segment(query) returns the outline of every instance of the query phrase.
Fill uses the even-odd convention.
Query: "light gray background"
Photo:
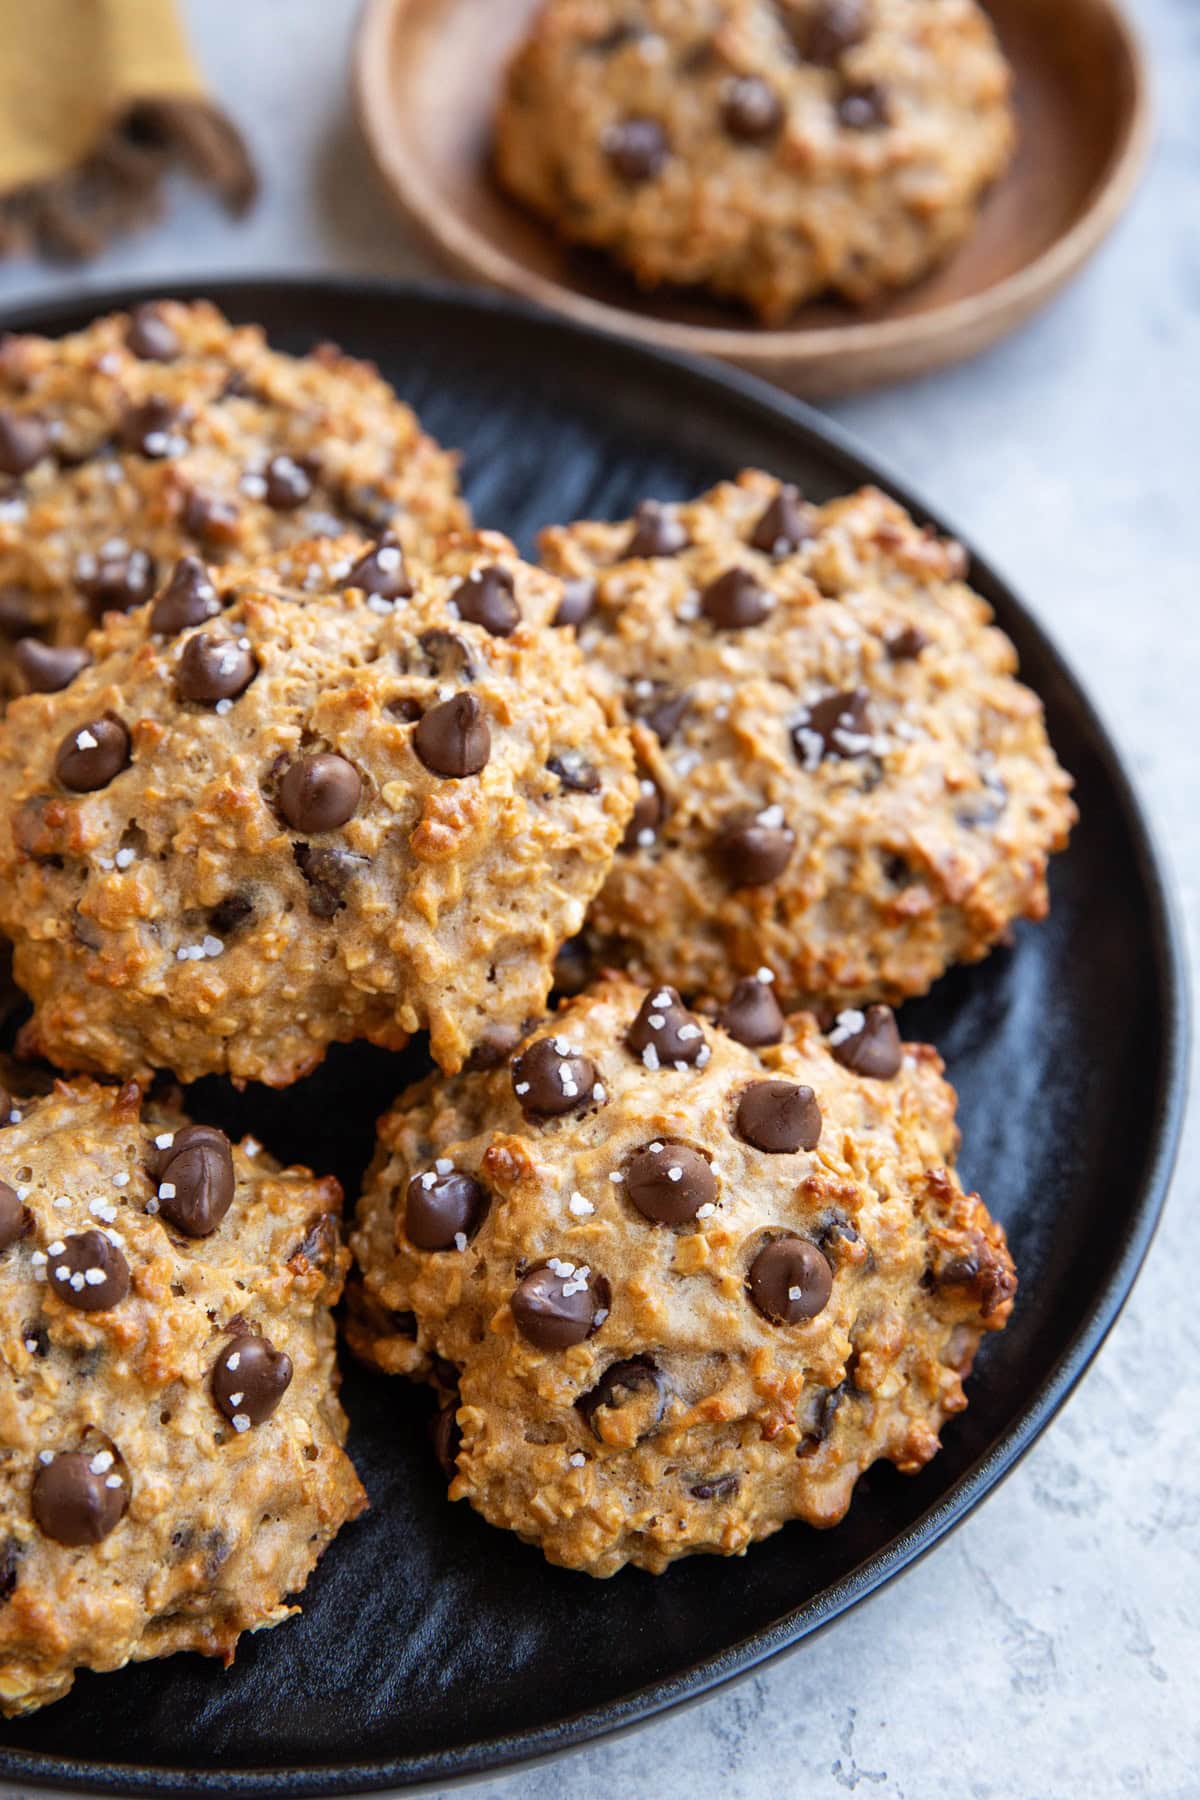
[[[1143,1795],[1162,1800],[1200,1797],[1200,1276],[1195,1204],[1200,1154],[1193,1118],[1164,1224],[1134,1297],[1085,1383],[1048,1435],[981,1511],[916,1569],[778,1665],[699,1706],[557,1764],[475,1789],[489,1800],[607,1800],[611,1797],[840,1800],[848,1789],[877,1800]],[[1175,870],[1192,940],[1200,923],[1200,154],[1200,0],[1133,0],[1156,64],[1159,130],[1150,176],[1128,219],[1069,293],[1012,341],[956,371],[829,409],[960,524],[1025,593],[1070,655],[1131,758]],[[264,200],[250,221],[230,224],[203,195],[181,191],[166,224],[112,251],[82,275],[25,265],[0,266],[0,302],[128,279],[246,271],[329,270],[411,275],[425,268],[376,187],[348,114],[345,62],[355,0],[186,0],[195,43],[211,82],[245,126],[264,177]]]

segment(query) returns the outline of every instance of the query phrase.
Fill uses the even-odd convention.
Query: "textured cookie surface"
[[[297,540],[350,530],[391,531],[412,551],[470,523],[456,484],[455,459],[437,446],[373,368],[325,346],[300,359],[271,350],[258,327],[231,325],[209,304],[164,302],[128,315],[113,315],[61,340],[11,335],[0,348],[0,622],[9,646],[3,673],[17,688],[47,679],[34,664],[18,671],[11,663],[12,644],[26,633],[59,645],[76,646],[107,609],[124,611],[146,599],[177,557],[190,551],[210,561],[247,561]]]
[[[19,1714],[63,1695],[78,1668],[106,1670],[187,1648],[231,1660],[240,1632],[280,1622],[339,1526],[362,1510],[366,1499],[343,1448],[347,1425],[337,1399],[332,1307],[340,1294],[348,1255],[339,1240],[340,1189],[300,1168],[282,1169],[251,1139],[234,1148],[221,1134],[156,1105],[143,1106],[137,1088],[99,1087],[86,1080],[24,1103],[4,1094],[0,1150],[0,1711]]]
[[[436,562],[406,565],[397,546],[325,538],[248,568],[180,564],[151,605],[110,620],[90,641],[91,663],[61,692],[18,698],[0,728],[0,915],[14,945],[14,974],[37,1008],[25,1041],[63,1067],[132,1076],[161,1066],[187,1081],[208,1072],[284,1085],[316,1066],[330,1042],[364,1036],[389,1047],[427,1026],[436,1059],[454,1068],[492,1031],[513,1033],[543,1006],[557,945],[580,925],[626,825],[635,788],[626,733],[609,725],[568,634],[550,628],[561,584],[520,562],[506,538],[485,533],[461,538]]]
[[[971,0],[548,0],[510,68],[496,121],[499,176],[516,196],[552,221],[565,237],[613,251],[646,286],[699,284],[746,302],[767,322],[782,322],[801,301],[831,290],[861,304],[914,280],[949,252],[971,228],[981,193],[1008,163],[1014,141],[1009,72],[986,16]]]
[[[451,1494],[542,1547],[551,1560],[604,1577],[629,1560],[655,1571],[689,1551],[738,1553],[791,1518],[829,1526],[845,1513],[857,1477],[880,1456],[914,1472],[936,1452],[942,1421],[966,1404],[962,1385],[983,1332],[1005,1324],[1016,1283],[1002,1230],[954,1175],[954,1098],[932,1049],[901,1045],[888,1009],[844,1017],[827,1041],[809,1014],[784,1020],[763,983],[741,988],[725,1028],[685,1012],[675,995],[613,979],[567,1005],[527,1037],[511,1068],[423,1083],[387,1116],[351,1242],[359,1265],[349,1327],[354,1349],[388,1371],[433,1374],[448,1392],[440,1440],[453,1464]]]
[[[546,565],[573,578],[575,628],[590,665],[607,670],[633,719],[643,790],[625,849],[595,907],[589,929],[602,956],[692,993],[725,995],[733,978],[767,965],[790,1001],[855,1003],[921,993],[953,961],[979,959],[1015,919],[1045,914],[1047,855],[1064,845],[1074,814],[1066,777],[1047,743],[1040,700],[1015,679],[1016,653],[965,581],[962,549],[919,529],[900,507],[871,488],[816,509],[768,476],[752,471],[689,504],[644,509],[632,524],[578,524],[543,535]]]

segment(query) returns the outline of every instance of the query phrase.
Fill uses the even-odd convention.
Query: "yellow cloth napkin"
[[[90,256],[115,234],[158,214],[163,175],[180,162],[217,191],[230,210],[242,211],[254,197],[257,182],[243,140],[234,125],[209,98],[191,56],[173,0],[0,0],[0,254],[33,246],[54,254]]]

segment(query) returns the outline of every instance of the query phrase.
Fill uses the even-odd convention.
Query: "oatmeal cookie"
[[[611,251],[645,286],[700,285],[748,304],[767,323],[783,323],[800,302],[830,291],[863,305],[915,280],[948,254],[971,230],[982,194],[1011,158],[1015,137],[1008,65],[976,0],[547,0],[508,70],[497,117],[496,161],[499,178],[516,197],[552,222],[565,238]]]
[[[924,991],[950,963],[980,959],[1016,918],[1045,915],[1047,855],[1063,847],[1076,812],[1045,733],[1040,700],[1015,679],[1016,654],[965,580],[962,547],[919,529],[899,506],[872,488],[816,508],[770,476],[750,471],[692,502],[664,508],[647,501],[634,522],[553,527],[542,539],[545,564],[568,578],[566,611],[590,664],[607,671],[631,714],[643,786],[624,850],[593,910],[589,932],[601,955],[695,996],[727,994],[733,978],[768,965],[790,1003],[893,1001]]]
[[[9,335],[0,347],[0,680],[11,690],[51,687],[67,677],[85,634],[109,611],[125,611],[146,600],[180,555],[193,552],[211,563],[254,559],[301,539],[349,530],[392,531],[410,551],[426,550],[446,532],[466,528],[470,518],[457,490],[455,459],[435,444],[372,366],[343,356],[329,344],[300,359],[269,349],[258,326],[232,326],[211,304],[164,302],[104,318],[63,340]]]
[[[182,558],[150,605],[110,619],[87,643],[88,663],[64,689],[16,699],[0,727],[0,926],[14,941],[14,977],[36,1006],[23,1045],[65,1067],[132,1076],[167,1067],[183,1081],[216,1072],[282,1087],[314,1068],[330,1042],[364,1036],[387,1048],[428,1027],[434,1058],[452,1070],[471,1052],[501,1054],[544,1003],[556,947],[579,927],[625,829],[636,789],[628,740],[592,695],[576,645],[551,626],[562,584],[521,562],[506,538],[486,533],[459,537],[434,561],[407,564],[398,543],[325,538],[250,566],[213,569]]]
[[[340,1527],[364,1509],[366,1498],[343,1448],[347,1423],[337,1399],[332,1308],[340,1294],[349,1257],[338,1236],[341,1193],[335,1181],[276,1164],[252,1138],[234,1147],[223,1133],[144,1099],[136,1086],[103,1087],[84,1080],[27,1100],[0,1094],[0,1614],[0,1713],[22,1714],[66,1694],[78,1668],[105,1670],[187,1649],[232,1660],[240,1633],[276,1624],[298,1609],[289,1604]]]
[[[846,1513],[857,1477],[879,1457],[915,1473],[936,1453],[941,1423],[966,1404],[962,1385],[983,1334],[1007,1322],[1016,1283],[1003,1231],[955,1176],[954,1096],[932,1048],[902,1045],[888,1008],[845,1014],[827,1039],[807,1013],[785,1019],[764,982],[745,982],[717,1024],[687,1012],[677,994],[611,978],[538,1025],[506,1068],[422,1083],[387,1115],[351,1242],[361,1270],[349,1325],[353,1348],[384,1370],[431,1373],[448,1393],[439,1436],[453,1476],[450,1493],[543,1548],[550,1560],[606,1577],[629,1561],[656,1572],[690,1551],[737,1554],[790,1519],[831,1526]]]

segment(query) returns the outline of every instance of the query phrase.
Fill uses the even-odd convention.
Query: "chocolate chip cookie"
[[[332,1307],[340,1295],[348,1256],[339,1239],[340,1189],[300,1168],[281,1168],[252,1138],[233,1146],[222,1132],[142,1099],[138,1090],[80,1081],[28,1100],[0,1093],[0,1712],[19,1715],[64,1695],[79,1668],[103,1670],[189,1648],[232,1661],[239,1635],[283,1621],[326,1545],[367,1503],[343,1446],[347,1423],[337,1400]]]
[[[546,0],[509,68],[496,119],[496,167],[503,184],[568,239],[610,251],[646,286],[701,286],[748,304],[765,323],[782,324],[798,304],[828,291],[865,305],[917,279],[955,248],[972,227],[982,194],[1010,160],[1015,139],[1009,70],[984,11],[972,0]]]
[[[552,625],[562,584],[522,563],[504,537],[463,535],[432,562],[408,562],[397,540],[318,539],[253,565],[211,568],[188,556],[169,568],[151,604],[110,620],[87,641],[88,663],[61,689],[16,699],[0,727],[0,926],[14,941],[14,977],[36,1006],[24,1044],[63,1067],[132,1076],[167,1067],[184,1081],[212,1072],[284,1086],[315,1067],[331,1041],[362,1037],[392,1048],[427,1027],[434,1057],[452,1070],[470,1053],[500,1055],[544,1002],[557,945],[579,927],[626,827],[636,789],[628,741],[593,695],[576,645]]]
[[[1016,652],[966,581],[962,548],[918,527],[899,506],[872,488],[819,507],[764,473],[748,472],[688,504],[645,503],[633,521],[551,528],[542,539],[545,564],[567,578],[568,614],[589,663],[608,673],[632,720],[642,787],[622,852],[590,916],[589,935],[603,959],[624,962],[646,979],[725,998],[734,979],[767,965],[786,1001],[853,1005],[921,993],[950,963],[980,959],[1017,918],[1045,915],[1047,856],[1064,845],[1074,816],[1070,786],[1047,741],[1039,699],[1016,679]]]
[[[373,368],[326,345],[299,359],[270,349],[257,326],[232,326],[211,304],[164,302],[106,318],[61,340],[9,335],[0,349],[0,679],[9,690],[54,689],[78,666],[84,635],[108,611],[126,611],[147,600],[180,556],[191,553],[210,563],[251,560],[300,539],[352,530],[393,533],[409,551],[427,548],[445,532],[466,527],[470,518],[457,490],[455,458],[438,447]]]
[[[457,1497],[542,1547],[550,1560],[606,1577],[629,1561],[656,1572],[687,1552],[739,1553],[792,1518],[829,1526],[844,1516],[857,1478],[879,1457],[915,1473],[937,1452],[942,1422],[966,1404],[963,1385],[983,1334],[1006,1323],[1017,1286],[1003,1231],[955,1175],[955,1098],[932,1048],[902,1044],[888,1008],[844,1014],[826,1037],[810,1014],[784,1018],[772,996],[743,985],[718,1022],[687,1011],[676,992],[609,979],[534,1027],[505,1068],[420,1084],[386,1117],[351,1241],[359,1267],[348,1330],[355,1350],[384,1370],[432,1375],[446,1398],[437,1439]]]

